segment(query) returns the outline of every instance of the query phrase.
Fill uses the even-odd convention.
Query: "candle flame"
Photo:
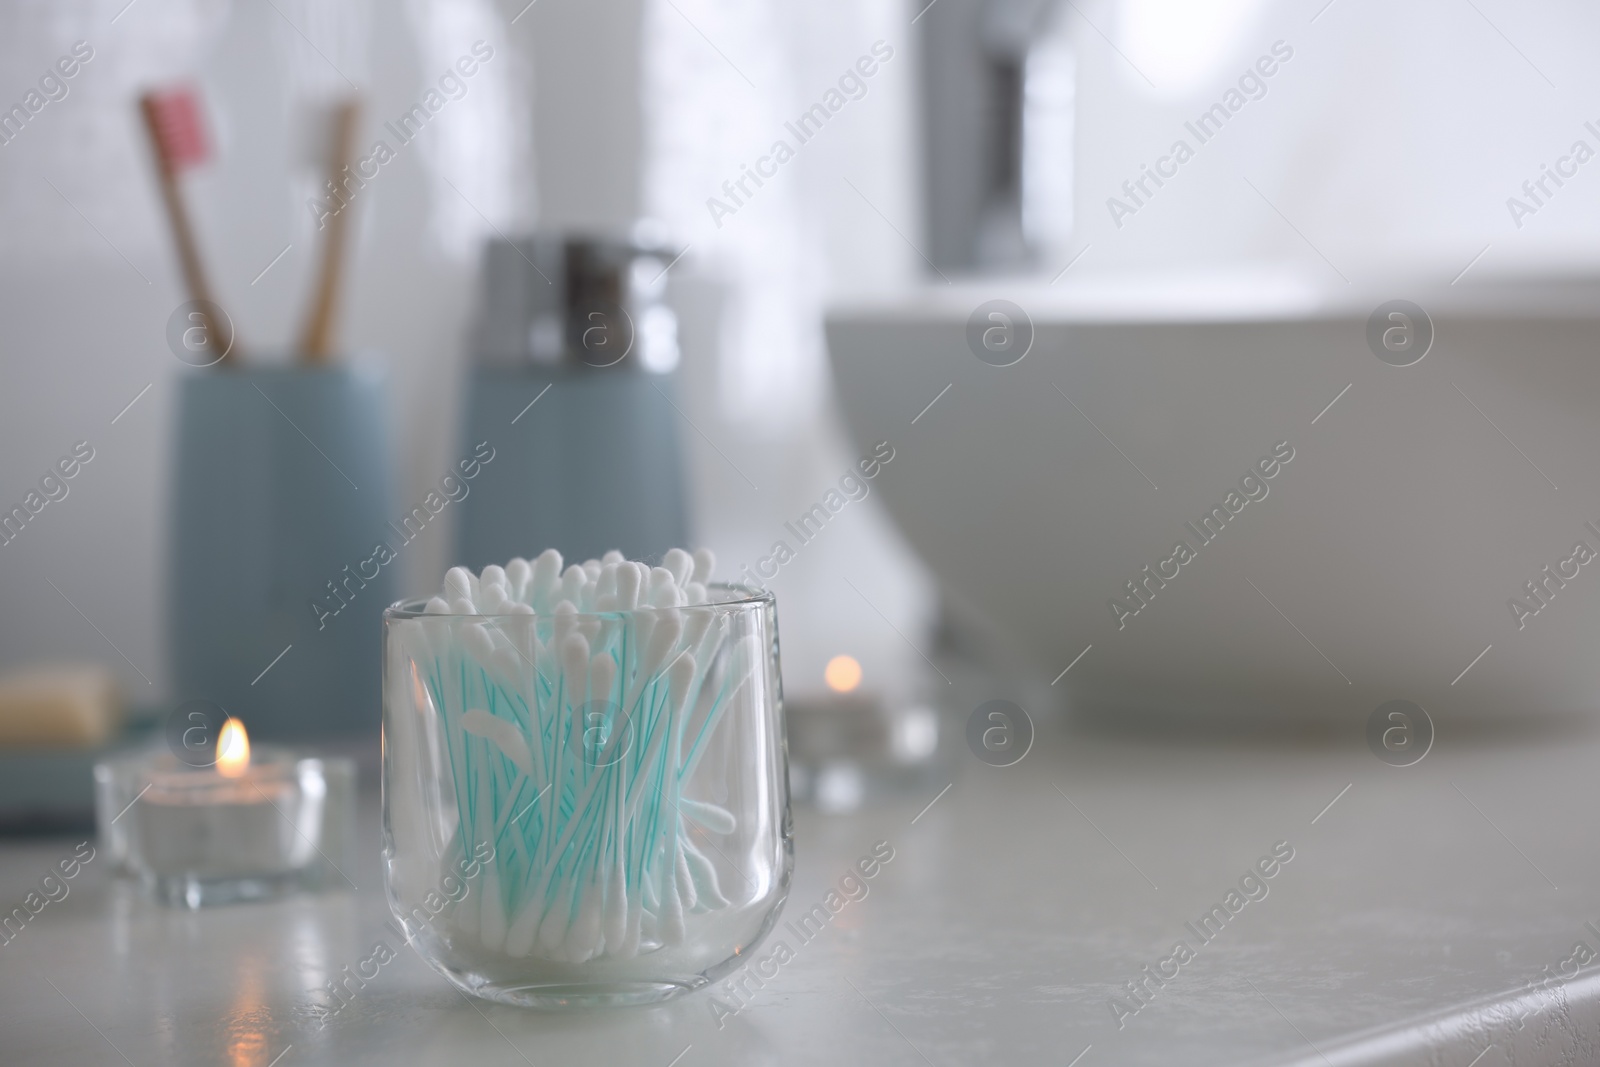
[[[250,762],[250,746],[247,733],[242,723],[237,719],[229,718],[222,727],[218,741],[216,769],[225,777],[237,777],[245,772]]]
[[[861,683],[863,672],[860,663],[853,657],[846,655],[838,655],[829,660],[825,669],[825,680],[829,687],[836,692],[845,693],[853,690]]]

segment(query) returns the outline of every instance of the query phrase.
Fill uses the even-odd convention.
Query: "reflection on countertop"
[[[1586,804],[1600,741],[1592,732],[1463,736],[1444,728],[1425,760],[1399,769],[1373,757],[1357,728],[1319,744],[1265,733],[1206,739],[1069,728],[1055,714],[1037,714],[1035,747],[1013,767],[992,767],[960,749],[950,779],[914,797],[836,817],[797,812],[797,870],[786,922],[823,910],[802,944],[784,922],[752,958],[772,958],[780,939],[794,952],[764,977],[750,966],[704,992],[649,1009],[543,1014],[466,1000],[397,941],[380,885],[377,796],[363,795],[364,861],[350,872],[359,890],[188,913],[147,902],[91,862],[66,896],[0,945],[0,1060],[19,1067],[68,1061],[254,1065],[493,1062],[667,1064],[688,1049],[684,1063],[947,1062],[1065,1063],[1091,1045],[1094,1063],[1403,1063],[1428,1052],[1443,1062],[1469,1063],[1489,1042],[1529,1063],[1554,1063],[1600,1033],[1600,988],[1585,971],[1560,987],[1546,980],[1599,917],[1585,888],[1600,881]],[[16,907],[74,840],[11,842],[0,848],[0,903]],[[318,1019],[318,993],[382,941],[401,949],[338,1013]],[[1220,919],[1243,872],[1275,850],[1294,852],[1245,906]],[[894,853],[869,879],[843,881],[873,849]],[[1176,971],[1162,965],[1182,939],[1193,953]],[[835,910],[828,900],[842,883],[851,896]]]

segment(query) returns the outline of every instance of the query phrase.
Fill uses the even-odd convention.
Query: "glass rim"
[[[731,591],[740,595],[732,599],[669,607],[643,606],[625,610],[575,612],[566,617],[577,619],[614,619],[637,615],[676,611],[680,612],[753,607],[775,604],[775,596],[772,591],[734,582],[707,582],[707,590]],[[390,604],[384,611],[384,622],[398,620],[520,620],[525,623],[558,618],[556,612],[538,613],[475,613],[467,614],[454,612],[432,613],[423,610],[431,596],[406,598]]]

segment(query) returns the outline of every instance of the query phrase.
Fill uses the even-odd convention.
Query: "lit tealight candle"
[[[229,717],[220,732],[216,768],[221,775],[228,778],[238,778],[247,772],[250,762],[250,745],[247,732],[242,723],[235,719]]]
[[[824,811],[848,811],[860,806],[870,794],[889,792],[900,783],[922,784],[918,776],[938,748],[938,719],[930,707],[889,701],[866,680],[863,665],[854,656],[841,653],[830,658],[823,669],[824,692],[785,697],[792,781],[799,796],[808,797]]]
[[[353,811],[354,767],[350,760],[317,758],[269,747],[252,752],[245,725],[230,717],[219,733],[214,765],[193,768],[167,752],[141,751],[114,758],[97,768],[102,834],[112,852],[160,898],[194,908],[204,904],[269,898],[343,876],[332,857],[347,848]]]

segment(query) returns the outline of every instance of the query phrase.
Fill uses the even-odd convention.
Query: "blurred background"
[[[344,211],[348,240],[333,345],[338,364],[382,372],[387,519],[398,523],[480,439],[467,384],[478,368],[533,363],[512,321],[513,352],[494,350],[497,274],[537,260],[507,244],[534,236],[648,236],[652,300],[671,309],[672,442],[682,458],[683,533],[717,550],[727,577],[756,562],[880,438],[865,417],[847,434],[824,342],[825,312],[950,286],[1029,285],[1114,294],[1134,285],[1192,302],[1241,299],[1303,309],[1354,279],[1406,279],[1586,277],[1597,261],[1600,208],[1581,190],[1521,216],[1506,200],[1584,130],[1596,12],[1575,2],[1520,8],[1439,0],[1381,12],[1368,0],[1313,4],[1267,0],[952,0],[781,5],[691,0],[413,0],[391,7],[362,1],[106,2],[13,4],[0,35],[0,102],[17,103],[0,150],[0,309],[6,356],[0,400],[0,486],[10,507],[76,442],[89,441],[96,458],[2,553],[0,667],[63,659],[103,661],[137,705],[164,705],[190,697],[172,674],[178,532],[179,382],[199,373],[174,355],[168,327],[188,299],[136,101],[142,91],[191,85],[207,141],[204,158],[178,175],[201,257],[251,368],[287,364],[317,280],[328,200],[325,141],[329,103],[359,97],[352,159],[388,150]],[[825,692],[825,664],[848,653],[880,692],[917,700],[940,609],[939,584],[888,516],[876,487],[770,580],[782,601],[786,684],[793,697]],[[427,594],[459,556],[466,506],[453,505],[387,567],[393,596]],[[272,523],[315,525],[315,494],[284,493]],[[1231,92],[1242,107],[1212,142],[1191,124]],[[260,562],[245,547],[208,556],[199,572],[246,574]],[[62,56],[87,54],[74,73],[24,101]],[[504,454],[543,413],[538,406],[491,439]],[[295,636],[239,652],[264,667]],[[1176,169],[1165,183],[1137,185],[1151,167]],[[419,102],[429,109],[425,128],[403,125]],[[1179,138],[1195,151],[1165,163]]]
[[[462,457],[464,388],[486,239],[542,232],[623,233],[649,218],[685,253],[666,278],[683,351],[682,447],[687,463],[692,536],[719,552],[728,576],[767,553],[778,532],[854,462],[829,397],[820,314],[830,295],[905,285],[924,265],[868,200],[908,233],[920,229],[916,50],[897,5],[790,11],[666,4],[496,4],[476,1],[400,5],[272,2],[14,7],[7,15],[3,59],[19,99],[79,39],[95,56],[3,149],[5,380],[0,479],[20,496],[75,440],[90,440],[97,460],[45,531],[6,544],[0,595],[18,607],[0,627],[0,662],[104,658],[139,702],[173,697],[164,628],[176,382],[189,371],[167,348],[166,320],[186,299],[135,100],[143,89],[192,82],[215,146],[211,159],[184,175],[195,229],[217,293],[257,363],[286,362],[314,281],[319,221],[307,202],[324,190],[325,174],[306,157],[318,103],[360,92],[359,156],[380,138],[397,150],[353,205],[340,352],[387,375],[396,521]],[[831,595],[807,598],[813,575],[848,557],[864,589],[908,631],[929,613],[928,584],[871,501],[783,573],[777,589],[796,606],[785,636],[788,660],[820,688],[824,661],[845,645],[886,675],[910,652],[876,619],[828,609]],[[896,55],[847,111],[745,210],[715,226],[704,203],[861,55],[892,37]],[[426,131],[404,147],[386,130],[481,40],[495,53]],[[394,595],[431,593],[454,556],[449,522],[432,524],[400,557]]]

